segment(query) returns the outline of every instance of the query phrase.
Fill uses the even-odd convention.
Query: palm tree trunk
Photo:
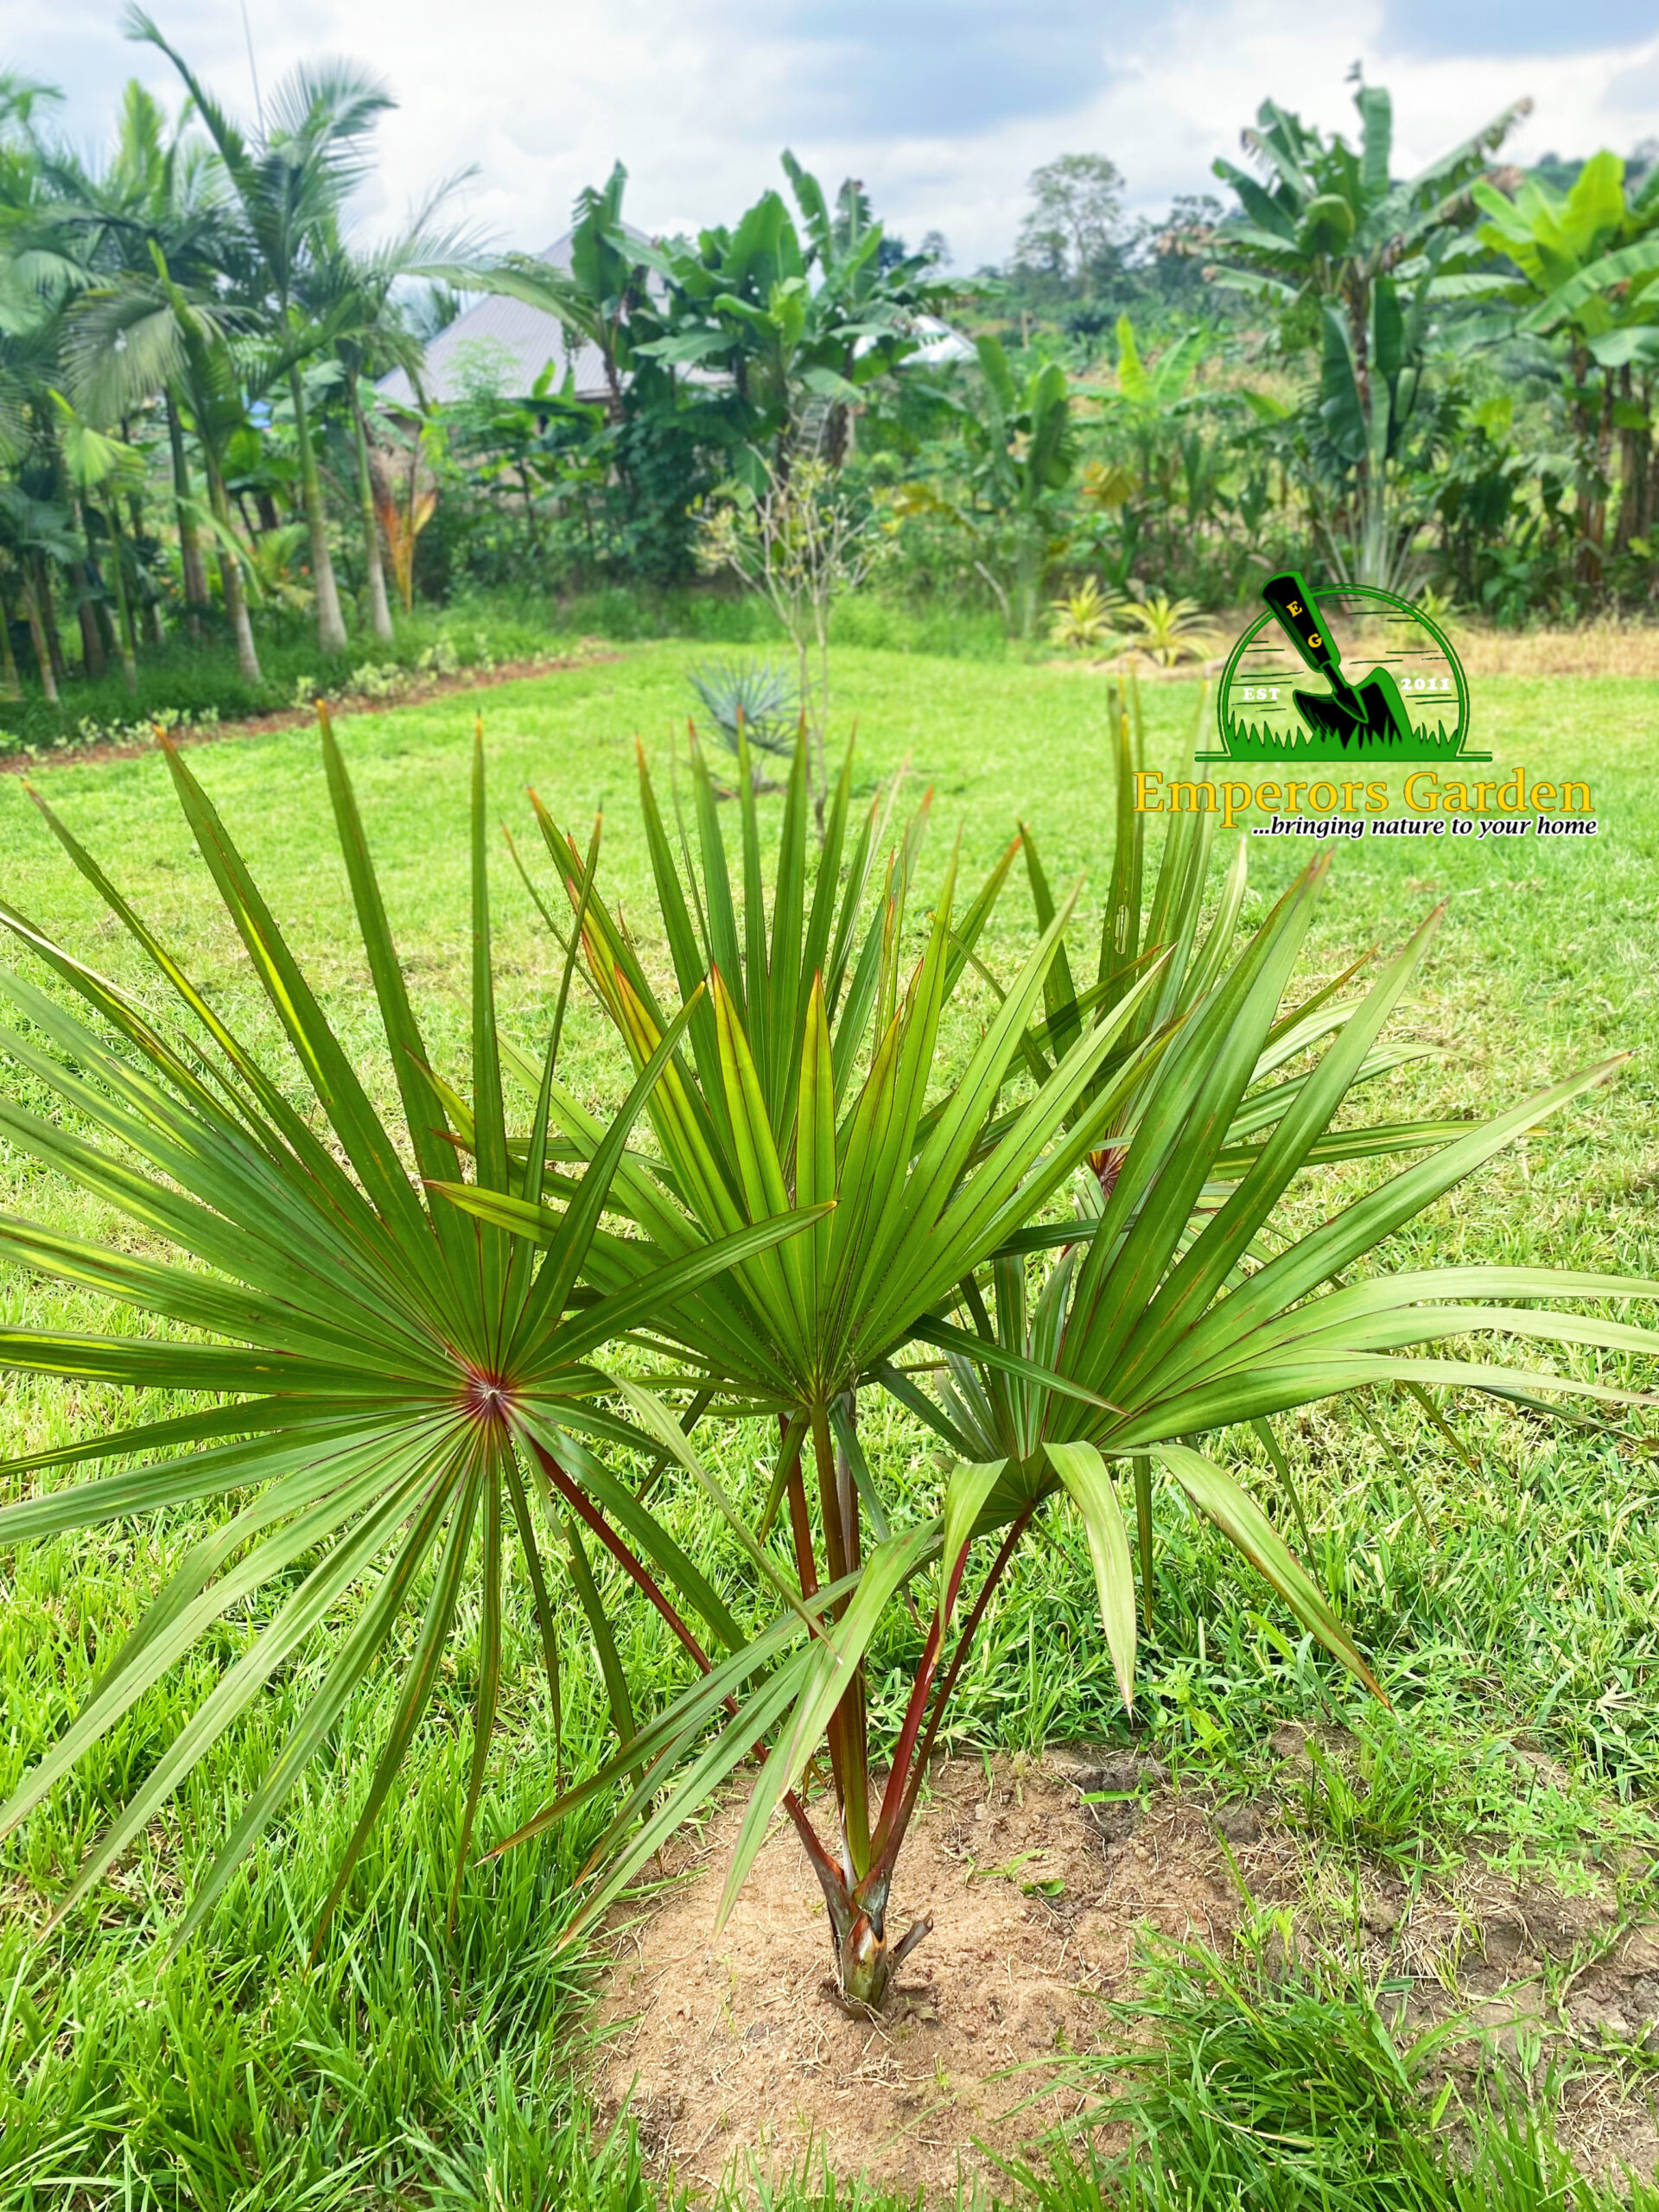
[[[45,554],[37,552],[35,556],[35,586],[44,635],[48,660],[54,686],[48,695],[56,704],[58,686],[67,681],[67,670],[59,630],[49,567]]]
[[[290,368],[289,381],[301,466],[304,508],[309,532],[314,585],[315,592],[319,647],[325,654],[344,652],[347,641],[327,540],[327,518],[316,458],[310,442],[301,370],[296,363]]]
[[[169,386],[165,397],[188,634],[194,642],[200,642],[202,632],[201,615],[208,602],[206,568],[196,527],[190,512],[191,488],[188,457],[175,396]]]
[[[11,610],[9,598],[3,591],[0,591],[0,684],[6,697],[15,701],[22,696],[21,678],[11,638]]]
[[[107,663],[97,620],[97,613],[92,596],[93,584],[87,563],[79,561],[67,563],[67,575],[76,598],[76,613],[81,639],[84,674],[90,678],[101,677],[107,671]]]
[[[86,634],[86,613],[89,607],[97,641],[96,674],[105,673],[110,653],[122,654],[123,646],[103,594],[103,577],[98,544],[92,530],[93,507],[84,497],[79,503],[82,533],[86,550],[86,573],[92,596],[83,602],[81,624],[84,641]]]
[[[234,543],[226,488],[213,455],[207,454],[210,503],[223,535],[217,554],[226,612],[234,635],[239,671],[246,681],[258,684],[263,679]]]
[[[141,549],[144,541],[143,496],[134,488],[127,495],[128,514],[131,537],[135,550],[136,574],[141,559]],[[160,621],[153,593],[142,594],[142,617],[145,645],[158,649],[162,642]],[[124,423],[122,433],[126,442],[131,442]]]
[[[25,610],[47,703],[56,707],[60,701],[50,640],[39,594],[37,574],[41,556],[35,555],[32,560],[26,559],[23,572],[23,589]]]
[[[110,537],[110,566],[119,622],[119,645],[124,683],[129,696],[136,696],[137,689],[136,635],[125,577],[118,500],[112,497],[106,514]]]
[[[392,642],[394,632],[386,590],[371,467],[367,423],[359,400],[357,374],[353,369],[349,377],[348,391],[356,451],[359,506],[364,539],[372,634],[379,641]]]
[[[1646,500],[1651,431],[1632,426],[1637,410],[1631,369],[1627,364],[1619,372],[1618,404],[1624,419],[1617,433],[1619,454],[1618,502],[1613,543],[1614,553],[1622,556],[1627,552],[1632,537],[1646,537],[1648,518]]]
[[[1017,616],[1020,639],[1028,643],[1034,636],[1041,577],[1042,556],[1038,539],[1040,524],[1034,512],[1020,516],[1015,567]]]

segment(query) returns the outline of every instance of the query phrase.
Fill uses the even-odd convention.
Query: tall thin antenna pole
[[[263,141],[265,132],[262,98],[246,0],[241,0],[241,13],[260,137]]]

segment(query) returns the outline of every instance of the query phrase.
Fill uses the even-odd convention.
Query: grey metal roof
[[[575,396],[584,401],[606,403],[611,396],[600,347],[569,331],[557,317],[510,297],[486,294],[457,316],[426,346],[423,382],[429,400],[454,401],[479,385],[512,399],[527,399],[549,362],[555,365],[555,383],[562,382],[568,365],[574,372]],[[947,323],[929,315],[915,318],[915,334],[921,342],[913,361],[931,365],[973,359],[973,346]],[[419,401],[408,374],[398,369],[378,381],[377,391],[391,405],[413,408]],[[568,232],[537,257],[556,269],[570,268],[573,234]],[[693,370],[692,381],[717,381]]]
[[[610,397],[601,348],[569,332],[556,316],[511,297],[486,294],[428,342],[423,382],[428,398],[442,402],[454,401],[480,384],[510,398],[527,398],[550,361],[555,365],[555,383],[563,381],[567,365],[574,369],[576,397],[601,403]],[[378,381],[377,391],[391,405],[414,407],[419,400],[408,374],[399,369]],[[537,257],[556,269],[569,270],[573,233],[566,233]]]

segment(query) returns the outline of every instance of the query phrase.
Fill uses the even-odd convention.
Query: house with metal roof
[[[481,385],[512,398],[528,398],[550,361],[556,365],[556,383],[562,382],[567,365],[573,371],[577,398],[603,404],[611,398],[602,353],[597,346],[569,330],[556,315],[506,296],[489,294],[479,297],[432,339],[426,346],[422,385],[428,401],[450,402]],[[378,381],[377,390],[390,405],[415,409],[421,399],[407,373],[400,368]],[[561,272],[570,270],[573,232],[568,232],[537,257]]]
[[[613,398],[601,350],[549,313],[504,295],[484,295],[428,342],[422,383],[427,400],[448,403],[482,385],[506,397],[527,400],[549,363],[555,365],[555,384],[562,383],[567,368],[573,372],[575,396],[581,400],[606,404]],[[909,360],[933,364],[972,359],[974,347],[960,333],[936,316],[919,315],[914,323],[921,347]],[[421,398],[407,373],[400,368],[379,380],[377,389],[385,403],[396,407],[417,408]],[[557,270],[569,271],[574,233],[569,231],[537,257]],[[707,372],[682,372],[702,381]],[[646,243],[644,234],[629,228],[629,234]]]

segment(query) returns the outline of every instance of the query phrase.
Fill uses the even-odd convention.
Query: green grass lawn
[[[250,1612],[138,1706],[0,1855],[0,2206],[642,2205],[653,2202],[626,2132],[599,2143],[569,2088],[566,2037],[580,2025],[581,1968],[551,1954],[585,1835],[564,1832],[467,1876],[448,1928],[449,1858],[468,1759],[466,1660],[459,1656],[320,1958],[308,1966],[308,1936],[388,1707],[386,1680],[368,1686],[286,1815],[221,1901],[202,1940],[168,1962],[159,1940],[233,1803],[291,1717],[303,1681],[289,1678],[196,1777],[118,1876],[44,1948],[31,1941],[46,1900],[258,1617]],[[1398,1786],[1389,1852],[1421,1874],[1471,1836],[1495,1859],[1570,1884],[1601,1866],[1635,1898],[1659,1846],[1659,1528],[1655,1461],[1604,1436],[1449,1402],[1457,1452],[1416,1408],[1391,1401],[1283,1424],[1313,1526],[1316,1568],[1376,1662],[1399,1717],[1367,1711],[1223,1548],[1191,1518],[1166,1522],[1157,1633],[1145,1653],[1143,1722],[1184,1778],[1243,1792],[1259,1781],[1277,1721],[1328,1716],[1360,1732]],[[1492,678],[1476,685],[1474,741],[1500,773],[1588,779],[1599,828],[1595,838],[1250,839],[1253,921],[1315,850],[1335,851],[1315,960],[1329,974],[1446,901],[1446,919],[1406,1026],[1442,1052],[1386,1081],[1388,1118],[1488,1111],[1584,1062],[1628,1051],[1623,1071],[1397,1239],[1402,1265],[1478,1258],[1657,1275],[1659,801],[1650,772],[1659,683]],[[1065,669],[847,650],[838,656],[837,721],[858,721],[860,774],[872,785],[903,764],[935,794],[925,886],[961,834],[967,874],[983,874],[1023,818],[1055,883],[1084,879],[1077,929],[1091,944],[1112,843],[1104,684]],[[642,923],[648,877],[634,803],[636,738],[666,776],[698,648],[673,643],[480,694],[495,806],[542,882],[525,785],[582,836],[602,805],[610,891]],[[468,953],[465,834],[471,700],[345,718],[340,728],[429,1040],[450,1065],[464,1055],[457,978]],[[58,1733],[117,1637],[200,1524],[179,1513],[0,1561],[0,1788]],[[361,966],[313,738],[296,731],[222,742],[192,757],[376,1086],[388,1083],[383,1048],[355,995]],[[1025,1552],[978,1643],[957,1708],[957,1742],[1034,1748],[1046,1739],[1123,1734],[1081,1533],[1057,1516],[1054,1543]],[[157,758],[47,768],[39,786],[238,1027],[272,1034]],[[0,895],[101,965],[130,975],[121,944],[30,805],[21,780],[0,777]],[[549,1794],[552,1737],[521,1619],[501,1749],[480,1834],[505,1834]],[[498,880],[501,1005],[510,1028],[539,1043],[557,976],[551,939],[504,855]],[[162,1410],[22,1379],[6,1389],[8,1456]],[[0,1206],[88,1234],[112,1229],[89,1201],[0,1151]],[[1149,763],[1171,774],[1192,741],[1197,687],[1162,683],[1145,690]],[[12,1276],[0,1283],[5,1322],[102,1328],[99,1301]],[[571,1068],[595,1099],[614,1096],[615,1061],[595,1019],[575,1014]],[[605,1720],[571,1629],[572,1743],[593,1753]],[[877,1706],[897,1703],[907,1623],[873,1660]],[[870,1424],[900,1478],[919,1440],[887,1408]],[[999,963],[1030,935],[1017,880],[991,932]],[[621,1599],[639,1667],[670,1669],[664,1641]],[[1543,1782],[1512,1756],[1517,1745],[1555,1762]],[[1235,1464],[1266,1466],[1255,1443],[1228,1440]]]

